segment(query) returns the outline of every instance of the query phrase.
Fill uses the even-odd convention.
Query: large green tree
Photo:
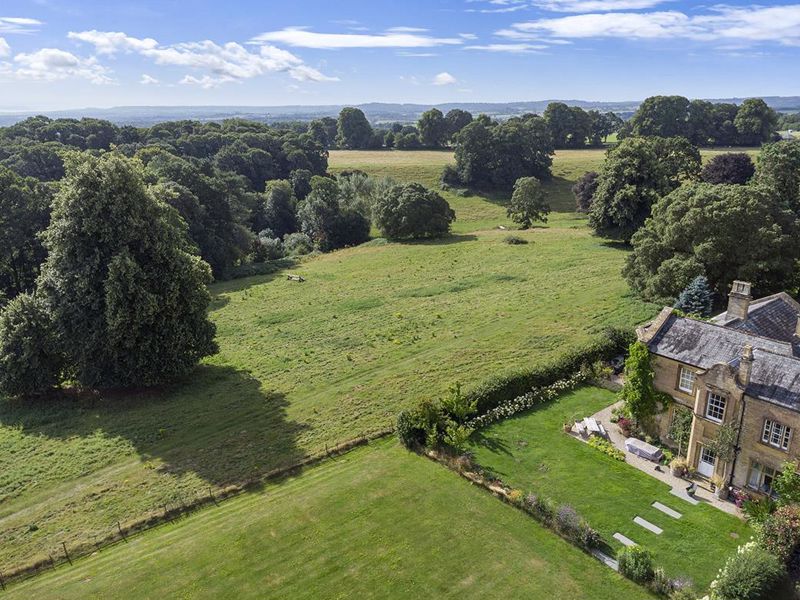
[[[647,299],[660,302],[675,297],[698,275],[706,275],[710,285],[720,296],[724,296],[732,280],[750,280],[759,292],[765,294],[791,287],[800,251],[797,219],[768,189],[760,187],[695,183],[682,186],[656,203],[651,217],[632,239],[633,251],[628,258],[623,273],[633,289]]]
[[[434,108],[422,113],[418,123],[419,136],[421,143],[425,146],[435,148],[439,148],[444,145],[448,137],[448,125],[443,114],[440,110]]]
[[[688,117],[690,102],[686,97],[676,96],[654,96],[645,99],[631,118],[629,123],[631,134],[635,136],[657,136],[666,138],[680,136],[691,138],[688,123]]]
[[[553,143],[555,148],[576,148],[583,147],[588,139],[592,134],[593,117],[579,107],[571,107],[561,102],[551,102],[546,108],[543,115],[552,136]]]
[[[49,253],[40,275],[38,292],[48,307],[61,346],[67,357],[68,374],[87,387],[143,386],[161,383],[188,373],[202,357],[215,353],[214,326],[206,317],[210,297],[206,284],[212,279],[208,265],[191,252],[185,225],[177,213],[144,184],[142,164],[113,153],[99,157],[83,156],[68,162],[67,175],[55,200],[52,221],[44,236]]]
[[[772,190],[782,202],[800,217],[800,140],[778,142],[764,146],[757,159],[756,176],[756,182]]]
[[[752,98],[744,101],[739,107],[734,122],[738,135],[738,142],[743,145],[757,145],[770,140],[777,127],[777,114],[761,98]]]
[[[455,214],[447,202],[442,196],[418,183],[408,183],[394,186],[376,200],[373,210],[376,225],[384,236],[394,239],[441,237],[449,232],[450,225],[455,218]]]
[[[328,251],[365,242],[369,239],[370,221],[356,210],[341,207],[341,191],[336,181],[327,177],[313,176],[311,183],[312,191],[298,206],[297,216],[302,232],[309,236],[317,248],[323,251]]]
[[[590,225],[600,235],[629,242],[634,233],[643,225],[655,202],[679,186],[682,181],[696,177],[699,172],[701,163],[699,151],[684,138],[633,137],[625,139],[609,152],[599,174],[590,212]]]
[[[31,178],[24,178],[7,168],[0,166],[0,296],[11,298],[22,292],[32,289],[40,267],[46,256],[46,252],[38,235],[47,227],[50,218],[51,188]]]
[[[373,136],[373,131],[371,126],[364,113],[360,109],[351,107],[346,107],[341,110],[338,120],[338,130],[336,142],[339,147],[349,149],[360,149],[369,148],[372,142]]]
[[[516,181],[507,211],[508,216],[523,229],[530,228],[534,222],[547,222],[547,216],[550,212],[550,208],[540,182],[536,177],[522,177]]]

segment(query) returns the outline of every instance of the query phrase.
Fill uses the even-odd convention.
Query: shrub
[[[752,542],[738,548],[737,553],[728,559],[715,580],[711,585],[711,592],[710,597],[714,600],[769,600],[775,597],[777,591],[783,583],[785,578],[785,570],[779,559],[762,548]]]
[[[673,307],[689,315],[697,315],[701,317],[706,317],[710,316],[713,306],[713,293],[705,276],[701,275],[695,278],[680,294]]]
[[[64,361],[58,346],[52,323],[47,309],[39,299],[29,294],[21,294],[9,302],[0,315],[0,394],[6,394],[10,396],[27,395],[43,392],[59,383],[60,376]]]
[[[554,506],[550,500],[542,496],[534,496],[534,497],[530,506],[530,512],[540,522],[548,526],[552,524],[556,513]]]
[[[503,240],[504,243],[511,245],[520,245],[529,244],[528,240],[525,239],[519,236],[513,235],[507,235]]]
[[[800,550],[800,507],[793,505],[786,505],[778,508],[773,514],[769,515],[763,520],[762,525],[757,531],[757,540],[762,547],[774,555],[785,564],[788,565],[795,561]]]
[[[763,524],[776,509],[776,502],[771,498],[767,496],[765,497],[744,500],[742,507],[748,521],[757,524]]]
[[[399,441],[407,448],[412,448],[418,445],[424,444],[425,440],[425,430],[420,425],[418,420],[410,411],[404,410],[398,414],[396,425],[396,431]]]
[[[621,461],[625,461],[625,453],[619,449],[607,440],[593,435],[588,442],[589,446],[602,452],[612,458]]]
[[[285,257],[285,252],[283,243],[278,237],[273,237],[269,231],[262,231],[254,243],[253,260],[257,262],[262,262],[271,260],[275,260]]]
[[[653,565],[652,554],[647,550],[638,545],[623,548],[618,555],[619,571],[622,575],[638,583],[647,583],[651,581],[655,575]]]
[[[522,505],[524,501],[523,492],[518,489],[514,489],[509,492],[507,497],[509,502],[515,505]]]
[[[292,233],[284,236],[283,241],[284,249],[286,256],[294,256],[308,254],[313,250],[313,242],[307,234],[303,233]]]
[[[599,533],[594,529],[585,521],[581,520],[579,531],[579,541],[582,546],[589,549],[599,548],[602,544],[602,539]]]
[[[462,183],[459,178],[458,172],[454,165],[446,165],[443,170],[441,177],[441,181],[443,188],[454,186],[458,186]]]
[[[587,213],[590,210],[593,198],[597,188],[598,182],[597,183],[598,173],[593,171],[588,171],[572,186],[572,192],[575,197],[576,203],[576,208],[577,212]]]
[[[667,576],[663,569],[659,567],[654,569],[653,576],[648,585],[649,589],[653,591],[657,595],[664,597],[668,596],[675,590],[675,584],[673,580]]]
[[[559,532],[571,539],[577,539],[580,525],[580,518],[577,512],[572,506],[567,505],[563,505],[558,508],[555,517],[555,525]]]

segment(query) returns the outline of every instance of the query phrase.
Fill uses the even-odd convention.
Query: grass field
[[[494,425],[474,435],[471,447],[478,463],[491,469],[507,483],[522,490],[543,493],[559,503],[572,504],[617,550],[622,546],[611,537],[617,531],[652,551],[656,562],[671,576],[689,576],[697,585],[699,590],[705,590],[728,555],[749,538],[751,531],[745,522],[705,504],[694,506],[672,495],[667,485],[629,465],[611,458],[563,433],[562,425],[567,419],[587,416],[615,401],[615,394],[604,389],[584,387],[538,409]],[[652,533],[631,521],[635,516],[640,516],[665,530],[660,536]],[[650,506],[656,500],[682,513],[680,520],[672,518]]]
[[[4,596],[12,599],[63,600],[122,598],[133,600],[149,598],[504,598],[614,600],[647,599],[647,593],[541,527],[532,520],[436,464],[400,449],[393,441],[385,441],[322,464],[293,479],[229,501],[130,540],[77,563],[11,588]]]

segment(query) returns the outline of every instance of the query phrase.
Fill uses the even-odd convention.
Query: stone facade
[[[670,424],[677,410],[691,410],[693,414],[690,439],[683,452],[700,477],[710,479],[716,475],[729,485],[762,493],[772,493],[772,479],[786,461],[800,461],[800,439],[796,439],[800,424],[800,306],[784,293],[753,302],[750,296],[750,285],[745,282],[735,282],[727,311],[708,322],[674,315],[672,309],[666,307],[656,319],[638,330],[638,339],[648,345],[653,356],[655,388],[670,395],[674,399],[656,419],[659,435],[662,440],[669,441]],[[736,445],[730,461],[719,460],[707,447],[724,425],[735,429]]]

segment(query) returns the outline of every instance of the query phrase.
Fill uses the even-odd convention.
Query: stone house
[[[784,462],[800,458],[800,355],[800,304],[784,292],[753,301],[750,283],[735,281],[732,287],[726,312],[704,321],[675,315],[672,308],[664,308],[656,319],[636,330],[639,340],[647,345],[654,359],[655,387],[675,399],[656,420],[661,440],[669,441],[670,426],[678,411],[685,410],[692,412],[691,432],[685,452],[689,463],[701,477],[709,479],[716,474],[728,485],[772,495],[774,478]],[[720,460],[707,446],[724,424],[736,428],[736,446],[734,457],[728,461]]]

